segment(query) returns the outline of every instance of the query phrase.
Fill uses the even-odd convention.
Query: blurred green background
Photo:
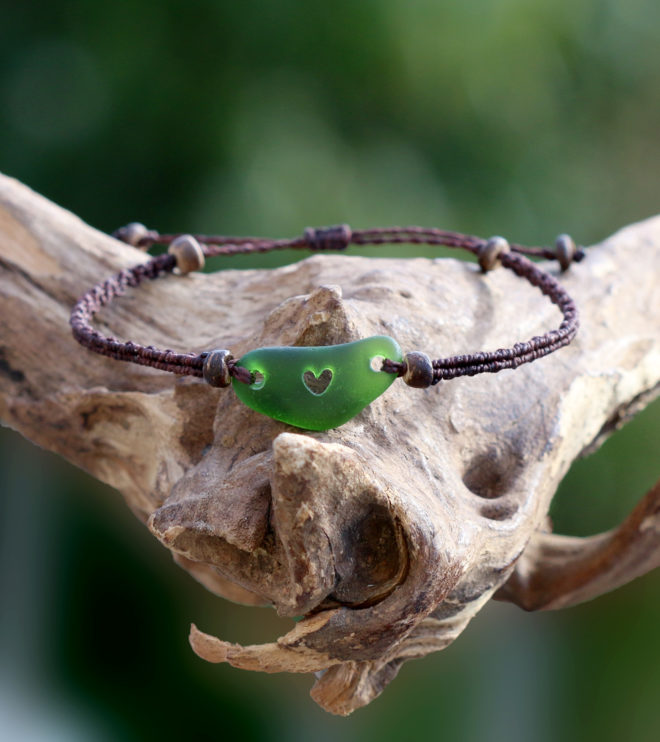
[[[565,230],[585,245],[598,241],[620,226],[660,212],[660,5],[654,0],[464,0],[460,3],[430,0],[243,3],[203,0],[79,2],[5,4],[0,25],[0,167],[104,231],[136,219],[159,229],[294,236],[305,226],[348,221],[353,227],[417,223],[485,235],[500,233],[525,244],[547,244]],[[4,428],[0,432],[0,738],[22,740],[125,740],[140,739],[343,740],[658,740],[660,736],[660,574],[654,573],[594,602],[559,613],[529,615],[508,605],[490,604],[449,650],[406,666],[381,698],[346,720],[327,716],[306,696],[313,678],[258,675],[206,664],[192,654],[186,640],[190,622],[233,642],[268,641],[289,627],[269,610],[239,607],[213,597],[180,570],[130,513],[117,494]],[[574,466],[560,489],[553,513],[558,531],[586,535],[615,525],[659,475],[660,407],[657,401],[591,458]],[[251,259],[253,267],[288,257],[273,255]]]

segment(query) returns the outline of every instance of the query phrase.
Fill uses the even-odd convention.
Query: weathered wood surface
[[[333,431],[308,433],[266,418],[239,404],[231,390],[216,390],[201,382],[107,359],[80,348],[71,337],[67,319],[75,299],[100,278],[144,260],[143,254],[100,233],[13,180],[0,175],[0,420],[118,489],[134,511],[192,575],[221,596],[251,604],[270,603],[284,616],[305,616],[290,633],[271,644],[243,648],[192,629],[191,644],[203,658],[263,671],[318,672],[312,695],[327,710],[344,715],[373,699],[393,677],[404,660],[447,647],[493,594],[529,609],[557,607],[588,599],[660,564],[660,490],[652,490],[617,532],[587,539],[570,539],[543,532],[555,488],[575,458],[599,443],[619,422],[658,393],[660,373],[660,217],[634,225],[589,250],[587,259],[561,277],[581,310],[582,328],[572,346],[517,370],[445,382],[427,390],[412,390],[399,381],[353,420]],[[227,347],[237,355],[257,346],[346,342],[375,334],[390,334],[405,350],[420,349],[434,356],[502,347],[558,325],[558,310],[525,282],[502,270],[483,276],[472,265],[453,260],[391,259],[322,255],[276,270],[231,271],[162,279],[130,293],[102,312],[98,325],[109,334],[182,351]]]

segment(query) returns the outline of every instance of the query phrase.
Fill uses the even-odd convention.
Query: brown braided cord
[[[546,248],[533,248],[512,244],[511,251],[500,256],[500,264],[536,287],[558,307],[564,316],[559,328],[508,348],[432,360],[433,383],[458,377],[497,372],[531,362],[570,343],[577,331],[579,324],[578,313],[574,301],[556,279],[539,268],[523,255],[557,259],[557,255]],[[117,274],[95,285],[81,297],[72,310],[70,322],[75,339],[89,349],[115,359],[152,367],[178,374],[203,377],[203,366],[207,353],[178,353],[169,349],[163,350],[103,335],[91,326],[92,317],[103,307],[130,288],[136,288],[146,279],[152,280],[172,272],[176,266],[175,255],[165,254]],[[202,244],[205,257],[225,255],[268,252],[276,249],[299,248],[314,250],[342,250],[350,244],[373,245],[400,243],[439,245],[464,249],[476,255],[487,244],[484,239],[458,233],[423,227],[398,227],[353,231],[345,224],[332,227],[306,229],[303,236],[290,240],[268,240],[259,238],[193,235]],[[138,245],[147,248],[154,244],[168,244],[181,235],[162,235],[147,230]],[[229,369],[231,375],[246,383],[252,383],[249,372],[230,360]],[[386,359],[382,371],[403,375],[406,365]],[[585,255],[580,248],[572,259],[579,262]]]
[[[540,289],[543,294],[549,297],[552,303],[558,306],[564,317],[558,329],[550,331],[541,336],[536,336],[525,342],[516,344],[511,348],[499,349],[493,352],[481,352],[469,355],[457,356],[433,361],[434,383],[464,375],[471,376],[480,373],[493,373],[510,368],[514,369],[548,354],[570,343],[577,332],[579,325],[577,308],[573,300],[561,285],[553,277],[541,270],[520,254],[510,253],[500,256],[501,264]]]
[[[91,326],[91,319],[102,307],[110,303],[115,297],[123,295],[128,287],[135,288],[146,279],[153,279],[172,272],[177,263],[173,255],[167,254],[153,258],[147,262],[125,270],[97,284],[81,297],[72,310],[70,322],[75,339],[89,349],[115,359],[154,367],[166,371],[182,374],[201,376],[203,358],[195,354],[180,354],[169,349],[160,350],[151,346],[143,346],[132,341],[122,342],[113,337],[104,336]]]

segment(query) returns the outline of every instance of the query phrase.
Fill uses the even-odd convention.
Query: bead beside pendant
[[[419,351],[411,351],[406,354],[404,358],[404,363],[406,368],[402,376],[403,381],[409,386],[416,388],[427,388],[433,384],[433,368],[431,360],[429,356]]]
[[[229,350],[221,349],[209,352],[204,361],[203,368],[203,377],[206,382],[213,387],[224,388],[231,385],[231,376],[228,362],[234,358]]]

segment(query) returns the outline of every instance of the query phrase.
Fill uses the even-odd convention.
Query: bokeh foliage
[[[657,212],[660,199],[660,4],[652,0],[408,0],[251,3],[193,0],[40,3],[6,3],[0,24],[0,167],[105,231],[136,218],[159,229],[292,236],[308,225],[348,222],[356,227],[418,223],[486,235],[501,233],[528,244],[550,243],[559,231],[570,231],[583,244],[595,243],[620,226]],[[213,598],[175,567],[118,499],[117,495],[2,429],[0,442],[0,729],[22,739],[115,739],[237,737],[244,739],[359,739],[656,740],[660,734],[659,596],[657,573],[584,606],[560,614],[528,615],[508,606],[492,605],[448,651],[406,667],[384,697],[346,721],[325,716],[305,696],[311,679],[252,675],[199,662],[187,648],[188,622],[234,641],[267,641],[289,625],[266,610],[241,608]],[[657,403],[566,477],[553,512],[560,531],[588,534],[614,525],[658,474],[659,411]],[[271,265],[284,256],[270,255],[232,265]]]

